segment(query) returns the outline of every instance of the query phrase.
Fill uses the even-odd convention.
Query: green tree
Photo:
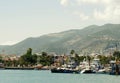
[[[19,65],[19,61],[17,60],[12,60],[11,63],[12,68],[13,67],[17,67]]]
[[[79,58],[78,54],[75,54],[74,60],[77,65],[79,65],[80,61],[80,56]]]
[[[87,58],[89,66],[90,66],[90,63],[92,58],[89,56],[87,56]]]
[[[71,50],[70,54],[72,55],[75,54],[75,50]]]
[[[116,51],[113,53],[114,54],[112,55],[118,59],[120,59],[120,51]]]
[[[31,56],[31,64],[35,65],[37,62],[37,55],[35,54]]]
[[[81,63],[86,57],[87,56],[80,56],[79,59]]]
[[[26,54],[31,55],[32,55],[32,48],[30,48],[28,49]]]
[[[35,55],[32,55],[32,50],[33,49],[29,48],[26,53],[27,54],[23,54],[25,55],[21,56],[20,60],[20,64],[23,65],[28,66],[29,65],[33,65],[37,63],[37,55],[33,54]]]
[[[54,64],[54,56],[51,56],[46,53],[47,52],[42,52],[42,55],[38,57],[39,59],[39,63],[43,65],[43,66],[47,66],[45,65],[50,66],[53,62]]]
[[[42,52],[42,56],[47,56],[47,53],[46,52]]]
[[[113,58],[102,55],[99,55],[98,57],[100,60],[100,62],[102,65],[109,64],[109,62],[112,58],[113,60]]]

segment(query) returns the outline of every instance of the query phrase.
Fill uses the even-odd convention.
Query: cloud
[[[82,3],[86,3],[95,4],[98,3],[96,4],[100,3],[103,3],[108,4],[112,2],[114,0],[76,0],[78,4],[79,2],[79,4]]]
[[[64,6],[67,6],[69,1],[70,0],[60,0],[60,4]]]
[[[93,14],[93,17],[98,20],[110,20],[113,16],[113,10],[112,12],[113,9],[109,7],[107,8],[102,12],[98,10],[95,10]]]
[[[79,16],[82,21],[88,20],[89,18],[90,17],[86,15],[82,12],[77,12],[77,11],[72,14]]]
[[[79,4],[82,3],[98,3],[99,0],[77,0],[77,1]]]
[[[110,1],[106,0],[109,2],[103,3],[106,5],[103,11],[95,10],[94,9],[93,17],[98,20],[109,21],[109,22],[113,21],[114,23],[116,20],[117,23],[120,22],[119,19],[120,21],[120,2],[119,2],[116,0],[112,1],[114,0],[108,0]]]
[[[73,14],[79,16],[80,20],[91,20],[91,19],[95,21],[101,22],[120,23],[120,0],[61,0],[61,5],[66,6],[68,6],[69,10],[68,8],[69,11],[71,7],[71,13],[75,13]],[[71,3],[75,5],[70,5]]]
[[[88,20],[89,18],[90,17],[84,14],[85,13],[80,13],[80,18],[83,20]]]

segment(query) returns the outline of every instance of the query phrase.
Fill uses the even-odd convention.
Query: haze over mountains
[[[58,33],[56,33],[45,35],[38,37],[33,38],[31,37],[24,40],[14,45],[10,46],[0,46],[0,54],[4,53],[3,52],[3,49],[5,54],[14,54],[21,55],[25,53],[28,48],[32,48],[34,53],[39,52],[45,51],[46,52],[54,52],[58,54],[69,53],[73,48],[77,53],[84,52],[91,52],[89,53],[95,52],[99,52],[97,53],[103,52],[107,52],[113,48],[115,48],[117,43],[119,49],[120,47],[119,43],[120,41],[120,24],[106,24],[101,26],[93,25],[92,25],[82,29],[75,29]]]

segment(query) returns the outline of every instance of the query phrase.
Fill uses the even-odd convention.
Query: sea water
[[[50,71],[46,70],[42,71],[44,70],[0,70],[0,83],[120,83],[120,76],[111,75],[105,74],[73,74],[57,73],[51,73]]]

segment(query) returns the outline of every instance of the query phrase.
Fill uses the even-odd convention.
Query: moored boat
[[[80,72],[81,74],[85,74],[96,73],[96,71],[95,71],[88,66],[89,67],[87,67]]]
[[[66,68],[54,68],[50,70],[52,71],[50,72],[55,73],[76,73],[76,74],[81,72],[78,70]]]
[[[99,70],[95,72],[98,74],[108,74],[110,72],[108,70],[104,69],[99,69]]]
[[[120,61],[110,61],[111,66],[110,75],[120,75]]]

